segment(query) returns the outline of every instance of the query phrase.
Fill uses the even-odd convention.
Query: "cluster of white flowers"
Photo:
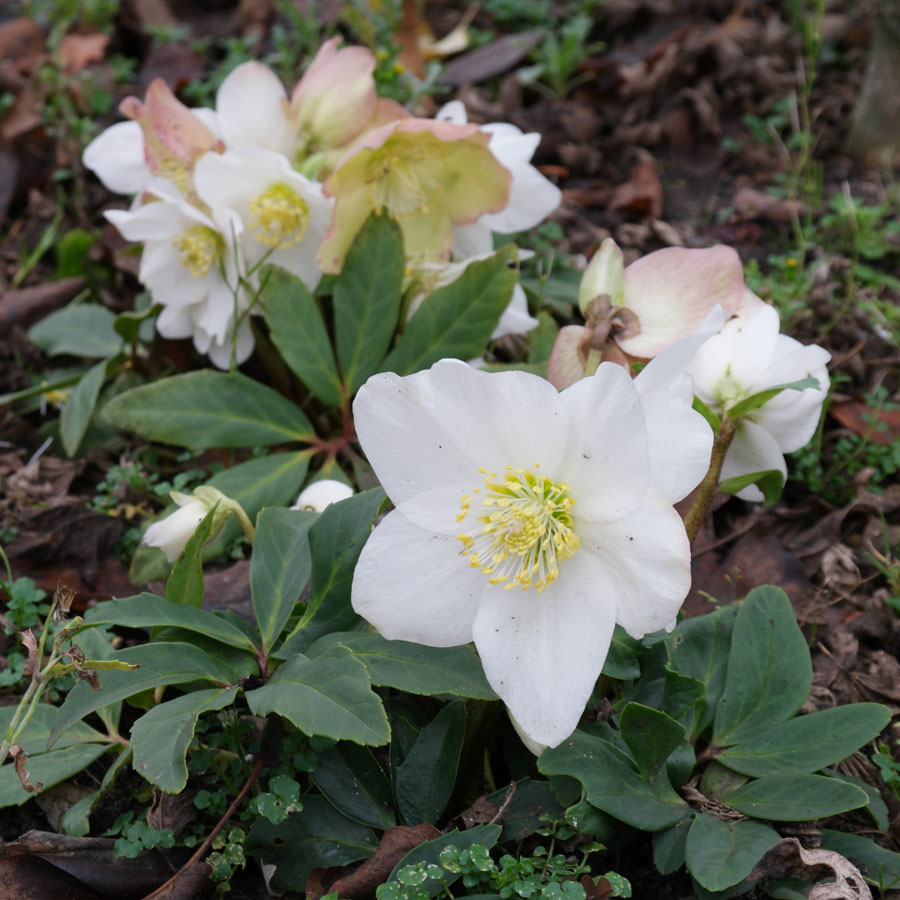
[[[127,240],[143,243],[139,277],[161,309],[156,328],[166,338],[192,337],[197,349],[222,369],[247,358],[254,347],[249,315],[254,310],[260,264],[268,261],[293,272],[312,290],[326,272],[338,272],[351,242],[370,212],[385,210],[401,224],[410,267],[429,271],[432,286],[454,279],[470,259],[492,252],[494,231],[510,233],[534,227],[558,205],[561,192],[529,163],[540,138],[506,124],[468,125],[463,105],[451,102],[433,120],[413,118],[399,104],[376,96],[373,53],[362,47],[338,48],[338,38],[326,41],[290,96],[274,73],[260,62],[239,65],[221,84],[214,109],[187,109],[159,78],[150,85],[144,102],[129,97],[120,108],[131,121],[116,124],[97,137],[85,151],[84,162],[110,190],[135,196],[131,209],[106,213]],[[511,299],[512,309],[493,336],[534,328],[519,288]]]

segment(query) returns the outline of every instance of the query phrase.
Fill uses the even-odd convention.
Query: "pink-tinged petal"
[[[486,578],[468,565],[468,560],[460,555],[460,544],[454,537],[430,533],[409,521],[395,509],[376,527],[364,546],[353,575],[351,599],[354,610],[372,624],[388,640],[404,640],[440,647],[460,645],[472,641],[472,627],[481,597],[488,584]]]
[[[592,259],[581,280],[578,295],[579,308],[585,316],[588,312],[588,308],[592,300],[601,295],[607,295],[612,305],[618,307],[625,306],[624,254],[612,238],[606,238]]]
[[[547,379],[559,390],[563,390],[584,377],[584,364],[580,358],[578,349],[580,344],[588,336],[588,329],[583,326],[572,325],[561,328],[557,336],[548,364]]]
[[[721,245],[708,249],[667,248],[645,256],[625,269],[625,304],[640,320],[641,331],[638,335],[618,341],[621,348],[630,355],[648,358],[654,356],[671,343],[697,331],[709,311],[717,304],[721,305],[726,315],[731,316],[740,305],[744,296],[743,273],[739,257],[732,248]]]
[[[341,38],[336,37],[325,42],[296,87],[291,97],[291,104],[300,132],[301,143],[305,145],[306,152],[318,152],[345,144],[357,135],[374,116],[376,101],[375,83],[372,75],[377,61],[371,51],[362,47],[337,48]]]
[[[277,76],[265,65],[255,61],[241,64],[226,77],[217,93],[216,108],[219,118],[222,139],[229,149],[247,145],[255,145],[277,151],[289,156],[293,155],[296,139],[294,129],[287,116],[287,96],[284,88]]]
[[[609,579],[592,554],[580,552],[561,563],[559,577],[540,593],[534,590],[505,590],[499,586],[488,586],[474,622],[474,639],[488,680],[530,740],[552,747],[566,739],[577,725],[605,661],[615,623],[615,598],[603,593]]]
[[[787,469],[782,452],[774,438],[762,427],[747,419],[739,421],[737,430],[725,458],[720,478],[721,481],[756,472],[778,470],[786,478]],[[737,496],[744,500],[760,502],[765,498],[762,491],[753,484],[739,491]]]
[[[601,364],[594,375],[577,382],[560,394],[564,406],[563,419],[568,425],[568,436],[554,435],[565,444],[564,468],[558,474],[548,469],[544,473],[567,483],[576,502],[573,511],[576,521],[609,521],[631,514],[640,504],[650,482],[650,466],[645,418],[639,395],[630,376],[621,366],[609,362]]]
[[[830,353],[817,345],[805,346],[785,335],[778,335],[775,351],[775,361],[766,370],[760,382],[766,385],[774,385],[794,382],[809,376],[816,378],[819,383],[819,388],[807,388],[801,391],[786,390],[768,401],[763,407],[751,414],[751,418],[768,431],[784,453],[792,452],[801,448],[808,442],[816,430],[829,385],[827,364],[831,357]]]
[[[82,158],[85,167],[93,171],[108,190],[124,194],[135,194],[142,190],[150,174],[144,158],[143,136],[139,123],[130,121],[115,124],[105,130],[87,145]]]
[[[577,553],[591,557],[595,567],[594,591],[615,605],[617,622],[633,637],[638,638],[666,627],[675,617],[690,587],[690,545],[680,516],[664,498],[650,490],[639,508],[629,516],[614,522],[577,526],[582,548]],[[567,559],[560,567],[560,578],[568,563]]]

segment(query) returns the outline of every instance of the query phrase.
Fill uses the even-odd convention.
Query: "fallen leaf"
[[[620,185],[614,190],[609,203],[609,210],[621,210],[637,213],[653,219],[660,219],[662,215],[662,186],[654,159],[648,152],[639,149],[638,158],[629,181]]]
[[[0,900],[62,900],[104,900],[101,896],[88,890],[74,878],[50,863],[36,857],[28,856],[11,858],[0,858]]]
[[[469,83],[479,83],[509,70],[525,59],[531,51],[543,38],[544,30],[539,28],[504,36],[491,43],[457,57],[445,67],[439,78],[442,84],[453,87]]]
[[[802,846],[797,838],[791,837],[781,839],[757,864],[747,878],[752,881],[763,879],[795,878],[806,884],[814,884],[808,896],[810,900],[872,900],[872,894],[861,873],[848,859],[833,851],[822,849],[808,849]],[[816,884],[826,878],[834,878],[832,883]]]
[[[25,329],[50,313],[64,306],[84,288],[85,280],[81,275],[22,289],[5,291],[0,297],[0,333],[5,333],[15,324]]]
[[[32,18],[24,17],[0,24],[0,56],[4,66],[20,74],[30,72],[41,60],[45,52],[45,38],[42,30]]]
[[[11,745],[8,751],[13,760],[16,774],[19,779],[21,784],[25,791],[30,793],[39,792],[43,789],[43,783],[32,784],[27,767],[27,754],[21,746],[17,743]],[[29,658],[31,655],[31,650],[29,646]]]
[[[110,41],[110,35],[99,32],[85,34],[77,33],[66,34],[62,39],[59,49],[59,57],[66,74],[70,76],[76,75],[85,69],[89,64],[103,61],[107,47]]]
[[[879,409],[858,400],[848,400],[831,403],[828,410],[830,415],[844,427],[877,444],[887,446],[900,439],[900,409]]]
[[[390,827],[384,833],[374,854],[354,871],[349,874],[339,878],[330,885],[322,885],[320,877],[323,870],[314,870],[307,885],[307,900],[317,900],[326,893],[337,893],[340,898],[355,898],[374,894],[376,887],[385,881],[395,866],[408,852],[426,841],[439,837],[441,832],[432,825],[422,824],[411,827],[403,826]]]

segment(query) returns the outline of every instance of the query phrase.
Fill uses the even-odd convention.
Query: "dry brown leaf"
[[[60,61],[66,74],[72,76],[79,73],[92,63],[100,62],[104,60],[107,47],[110,41],[110,35],[99,32],[86,34],[76,33],[66,34],[62,39],[59,50]]]
[[[617,187],[612,194],[609,205],[610,210],[621,210],[641,214],[652,219],[661,219],[663,205],[662,186],[655,161],[651,155],[645,151],[639,151],[638,158],[629,181]]]
[[[441,83],[452,87],[467,84],[477,84],[507,71],[522,62],[543,37],[543,29],[532,29],[515,34],[504,36],[489,44],[459,56],[446,66],[439,79]]]
[[[877,444],[887,446],[900,439],[900,409],[877,409],[861,401],[855,400],[845,400],[831,403],[827,412],[843,426]]]
[[[27,767],[27,754],[21,746],[17,743],[11,745],[8,751],[14,762],[14,766],[16,774],[24,790],[30,793],[39,792],[43,789],[43,783],[32,784]],[[31,655],[31,651],[29,649],[29,659]]]
[[[24,17],[0,24],[0,58],[5,66],[19,74],[30,72],[42,59],[45,51],[45,38],[42,30],[33,19]]]
[[[795,837],[781,839],[753,869],[748,878],[752,880],[790,877],[798,879],[807,884],[814,884],[809,895],[809,900],[872,900],[872,894],[861,873],[849,860],[834,851],[819,849],[806,849]],[[834,877],[834,883],[818,884],[822,879]]]

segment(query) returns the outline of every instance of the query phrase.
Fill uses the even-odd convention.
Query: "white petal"
[[[493,237],[491,229],[484,221],[484,216],[476,222],[468,225],[454,226],[454,236],[453,255],[461,259],[493,253]]]
[[[160,336],[171,339],[182,339],[192,336],[194,327],[193,317],[190,312],[185,309],[169,305],[163,307],[156,321],[156,328]]]
[[[464,105],[460,100],[455,100],[447,103],[439,109],[435,117],[438,121],[445,121],[457,124],[467,124],[467,113]]]
[[[526,293],[518,282],[514,287],[511,299],[509,304],[502,314],[495,329],[490,336],[493,341],[510,334],[523,334],[537,327],[540,322],[529,314]]]
[[[569,433],[564,437],[566,457],[559,474],[554,475],[551,469],[544,469],[546,474],[568,483],[576,503],[573,512],[576,520],[606,521],[628,515],[638,507],[650,482],[650,465],[645,417],[638,393],[631,378],[623,368],[613,363],[601,363],[595,375],[581,380],[562,391]]]
[[[748,419],[744,419],[740,422],[725,459],[720,477],[721,481],[758,471],[778,470],[786,477],[786,465],[782,452],[774,438],[763,428]],[[753,484],[738,492],[737,496],[746,500],[761,502],[764,498],[762,491]]]
[[[475,371],[461,361],[443,360],[427,371],[403,378],[387,372],[374,376],[360,389],[353,407],[357,433],[370,464],[393,502],[416,524],[453,537],[459,530],[456,519],[461,497],[483,483],[479,468],[503,473],[505,466],[531,468],[537,461],[550,477],[558,470],[565,448],[567,427],[557,391],[544,379],[522,372],[487,373]]]
[[[472,626],[481,596],[488,584],[486,577],[470,567],[466,558],[460,556],[461,545],[454,537],[433,534],[415,525],[394,509],[375,529],[364,546],[354,573],[351,596],[353,608],[376,628],[385,638],[412,641],[431,646],[453,646],[472,641]]]
[[[692,392],[687,398],[662,388],[641,395],[646,420],[649,445],[652,487],[671,503],[676,502],[689,494],[701,481],[709,468],[714,435],[709,423],[697,412],[691,408]]]
[[[150,176],[150,172],[145,160],[143,136],[140,125],[132,120],[112,125],[91,141],[85,149],[82,160],[85,166],[96,174],[106,188],[117,193],[128,194],[136,194],[142,190]]]
[[[146,545],[162,549],[170,563],[174,562],[208,512],[208,507],[201,501],[191,500],[160,521],[153,523],[146,531],[142,539]]]
[[[577,528],[582,547],[576,556],[582,553],[592,555],[596,565],[596,590],[616,606],[616,622],[636,639],[666,627],[676,615],[690,587],[690,547],[681,518],[671,505],[651,490],[638,511],[618,521]],[[569,561],[564,561],[560,567],[560,574]]]
[[[553,747],[568,737],[577,725],[603,666],[615,624],[615,605],[612,597],[601,593],[607,579],[598,576],[597,561],[589,554],[579,552],[561,564],[559,578],[540,593],[534,590],[504,590],[499,586],[489,586],[474,622],[474,637],[489,683],[505,703],[525,734],[533,741]]]
[[[224,80],[217,94],[216,105],[221,135],[228,149],[250,144],[264,147],[290,155],[293,151],[294,140],[286,115],[287,95],[283,86],[273,71],[263,64],[255,61],[239,65]]]
[[[297,510],[309,510],[317,512],[321,512],[328,506],[348,498],[354,495],[353,489],[345,483],[334,479],[322,479],[307,486],[299,495],[296,502],[289,508]]]

